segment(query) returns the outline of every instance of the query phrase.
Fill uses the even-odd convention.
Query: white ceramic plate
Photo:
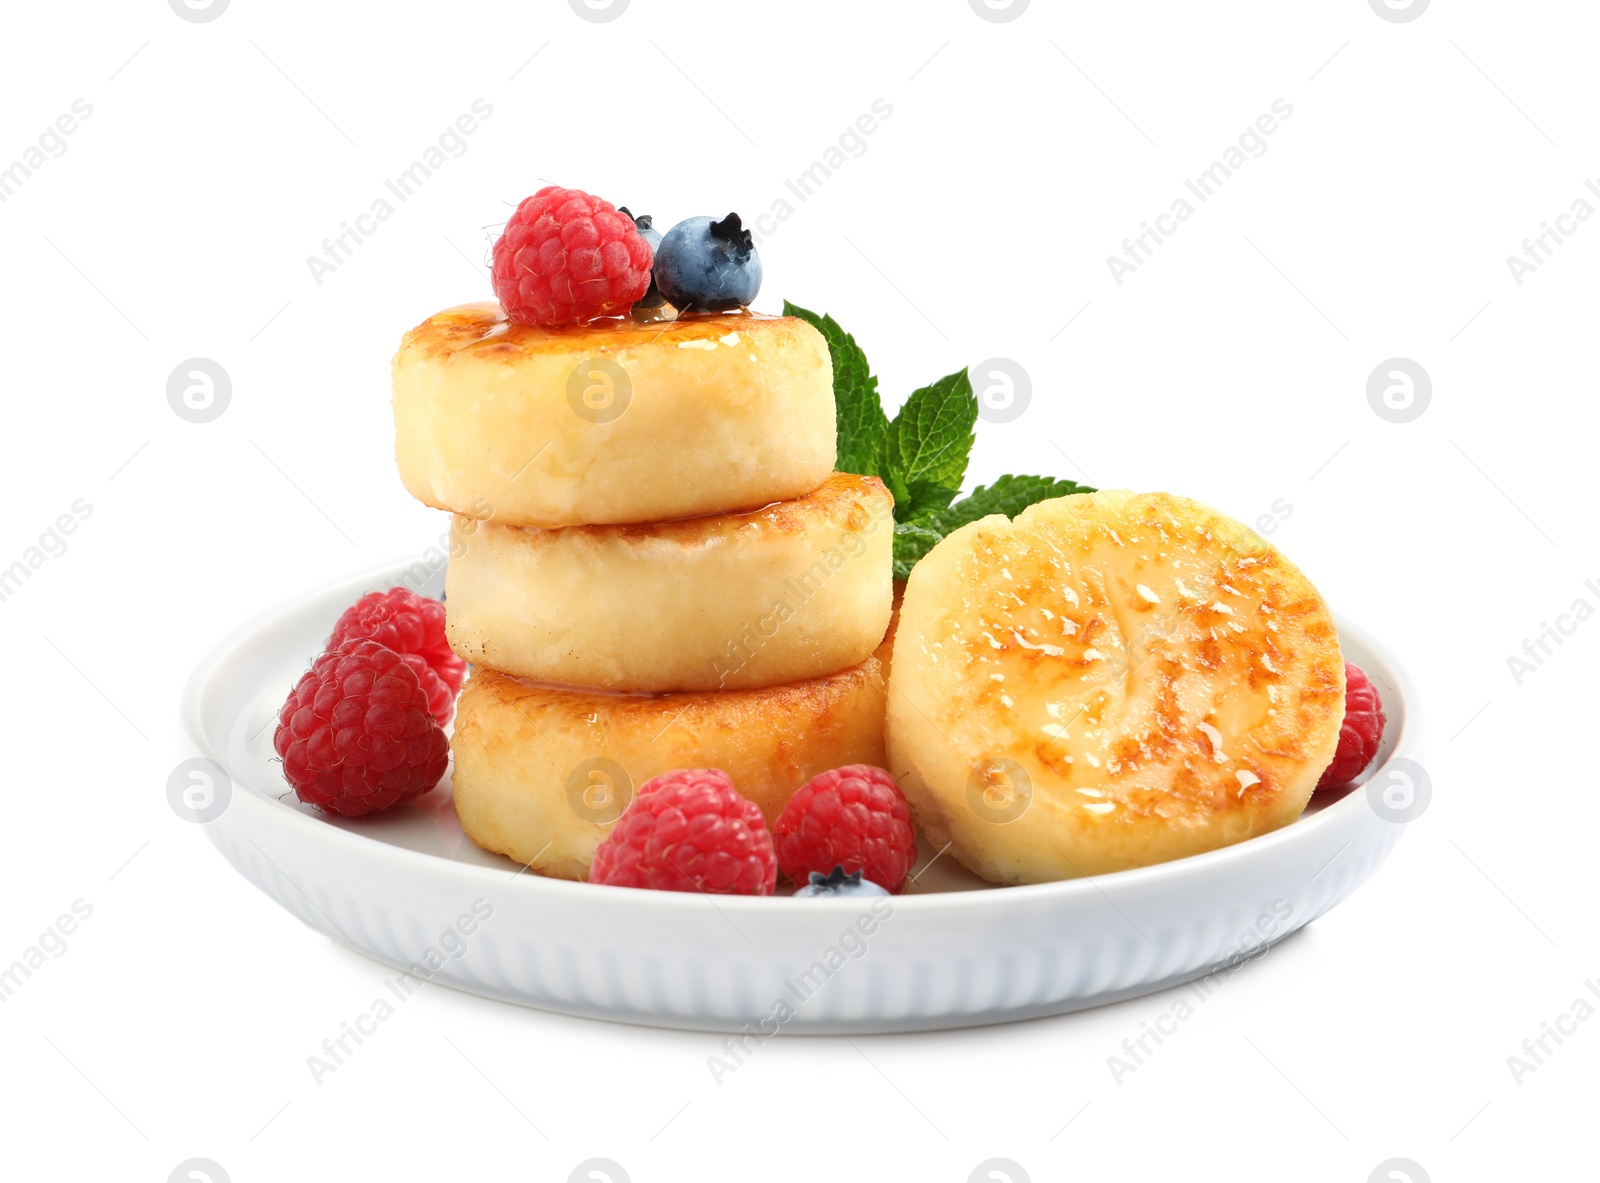
[[[1287,828],[1220,851],[1135,871],[1044,885],[995,889],[925,851],[913,891],[867,910],[866,901],[725,897],[606,888],[541,878],[467,841],[451,807],[448,782],[411,805],[374,819],[338,820],[299,803],[287,789],[271,747],[273,719],[288,690],[320,648],[339,613],[365,591],[405,582],[424,594],[438,595],[443,573],[424,564],[395,564],[301,597],[249,623],[217,646],[196,669],[183,697],[183,718],[200,754],[226,769],[200,824],[239,872],[312,927],[379,961],[467,991],[549,1010],[631,1022],[722,1031],[887,1032],[986,1024],[1070,1011],[1152,992],[1236,963],[1311,921],[1346,897],[1375,871],[1399,837],[1419,731],[1413,690],[1391,657],[1355,626],[1339,622],[1344,652],[1378,682],[1390,724],[1367,786],[1310,813]],[[168,793],[202,806],[205,778],[180,765]]]

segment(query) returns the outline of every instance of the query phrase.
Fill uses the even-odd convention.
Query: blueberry
[[[666,300],[681,310],[722,311],[750,305],[759,291],[763,269],[750,232],[743,227],[739,215],[732,213],[718,222],[707,216],[689,218],[672,227],[655,252],[654,278]]]
[[[653,255],[659,250],[662,240],[662,234],[653,227],[653,217],[647,214],[635,217],[627,207],[618,207],[618,212],[632,219],[638,231],[650,247]],[[646,308],[660,307],[665,302],[652,272],[651,282],[646,294],[636,302],[635,307]]]
[[[847,875],[839,864],[832,871],[826,875],[816,871],[810,872],[808,884],[801,887],[794,893],[795,897],[808,897],[831,896],[836,897],[869,896],[886,896],[891,893],[876,883],[862,878],[862,871],[857,871]]]

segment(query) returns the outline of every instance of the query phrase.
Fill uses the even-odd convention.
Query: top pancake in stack
[[[393,365],[397,461],[404,484],[421,502],[468,517],[530,527],[649,522],[753,509],[815,491],[832,472],[836,445],[831,363],[825,341],[808,323],[792,317],[717,316],[652,323],[615,320],[556,327],[509,323],[497,303],[481,303],[446,310],[406,334]]]

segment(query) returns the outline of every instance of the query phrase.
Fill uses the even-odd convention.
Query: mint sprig
[[[951,531],[992,513],[1012,516],[1038,501],[1096,490],[1073,481],[1048,477],[1005,475],[958,501],[973,444],[978,406],[965,368],[913,392],[892,421],[887,418],[863,349],[833,318],[784,301],[784,314],[801,318],[816,327],[827,342],[833,365],[839,471],[882,478],[895,500],[894,577],[905,580],[913,566]]]
[[[913,392],[888,428],[884,446],[885,480],[894,496],[896,519],[903,522],[948,507],[960,490],[975,437],[977,405],[967,373],[964,369]]]

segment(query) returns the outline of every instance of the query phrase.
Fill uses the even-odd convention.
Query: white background
[[[1518,1085],[1505,1062],[1600,975],[1592,908],[1596,623],[1587,623],[1518,687],[1506,659],[1600,578],[1592,509],[1596,219],[1518,286],[1504,261],[1599,178],[1591,4],[1438,0],[1412,23],[1383,21],[1365,1],[1054,5],[1040,0],[1011,23],[981,21],[964,0],[789,5],[637,1],[613,23],[586,23],[561,0],[338,5],[237,0],[212,23],[182,21],[163,1],[10,5],[0,108],[0,167],[83,97],[94,114],[0,206],[6,360],[2,567],[81,498],[93,514],[0,608],[9,784],[0,963],[9,963],[78,898],[94,913],[0,1009],[7,1177],[164,1180],[180,1159],[213,1158],[235,1179],[564,1178],[581,1158],[612,1157],[636,1180],[963,1179],[980,1159],[1010,1157],[1037,1179],[1365,1180],[1381,1159],[1414,1158],[1434,1180],[1566,1178],[1593,1116],[1600,1022],[1590,1021]],[[717,1088],[704,1065],[715,1038],[553,1017],[431,987],[318,1088],[304,1059],[372,1000],[386,971],[300,925],[237,875],[163,797],[167,772],[190,751],[175,718],[186,670],[227,629],[286,596],[431,543],[444,521],[407,498],[392,467],[387,365],[402,332],[442,306],[488,296],[485,231],[548,178],[657,216],[762,212],[878,97],[894,114],[763,246],[766,308],[786,298],[836,315],[868,349],[888,399],[983,357],[1013,357],[1032,375],[1033,404],[1018,422],[981,425],[969,484],[1013,470],[1185,493],[1253,522],[1279,498],[1293,509],[1273,535],[1336,605],[1396,649],[1422,689],[1434,801],[1371,884],[1245,972],[1136,1074],[1114,1085],[1105,1060],[1172,996],[1005,1028],[858,1040],[882,1075],[842,1039],[782,1039]],[[1105,261],[1280,97],[1294,115],[1142,268],[1117,285]],[[494,108],[468,145],[320,286],[305,263],[479,97]],[[1366,403],[1368,373],[1394,355],[1416,359],[1433,378],[1433,403],[1414,423],[1386,423]],[[166,403],[167,374],[194,355],[215,359],[232,375],[232,403],[214,423],[186,423]]]

